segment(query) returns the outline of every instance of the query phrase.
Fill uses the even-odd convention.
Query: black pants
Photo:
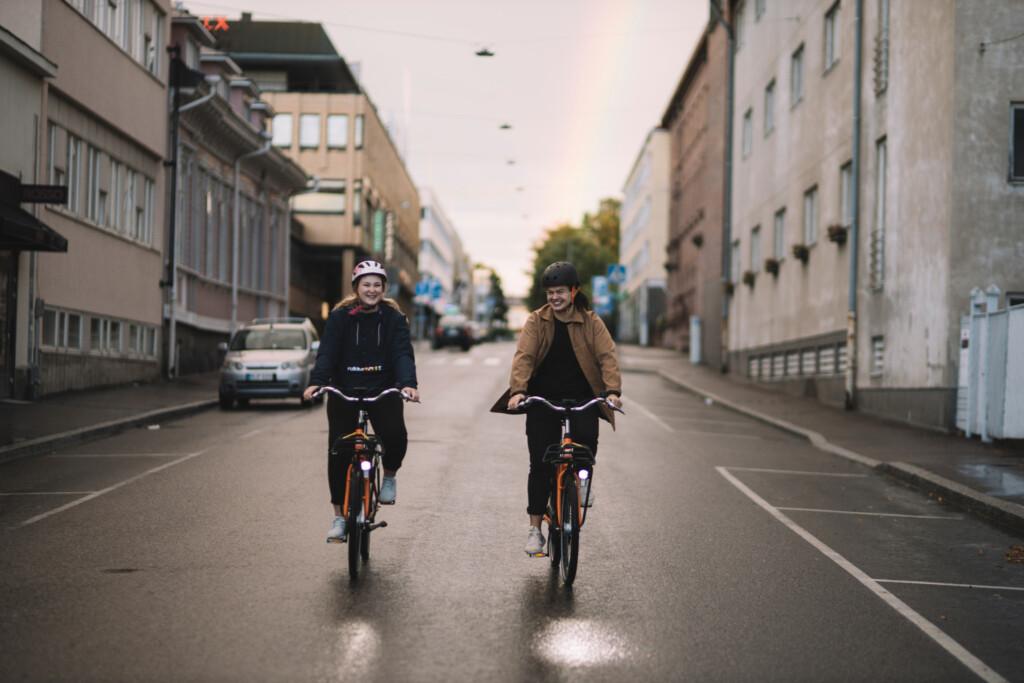
[[[374,432],[384,447],[383,466],[385,470],[396,470],[400,468],[406,453],[408,440],[404,419],[404,406],[401,397],[393,394],[366,406]],[[357,425],[359,405],[330,396],[328,400],[327,411],[329,426],[328,459],[328,479],[332,504],[341,505],[344,499],[345,477],[351,454],[342,452],[337,454],[331,452],[334,442],[340,437],[352,432]]]
[[[544,453],[551,444],[558,443],[561,435],[561,419],[559,415],[541,406],[535,406],[527,409],[526,430],[530,459],[530,468],[528,480],[528,515],[541,515],[545,513],[551,487],[552,466],[543,462]],[[599,414],[595,408],[573,416],[570,420],[570,432],[574,441],[590,447],[596,458],[599,427]]]

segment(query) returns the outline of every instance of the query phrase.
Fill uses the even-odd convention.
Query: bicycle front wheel
[[[361,548],[364,537],[364,531],[362,527],[363,492],[363,477],[356,467],[352,467],[353,471],[349,481],[349,505],[346,514],[346,523],[348,547],[348,566],[351,579],[357,579],[359,571]]]
[[[578,487],[576,482],[567,475],[567,482],[562,491],[561,510],[561,524],[559,530],[561,575],[565,584],[571,585],[575,578],[577,570],[579,546],[579,512]]]
[[[548,507],[548,530],[547,549],[552,568],[558,568],[561,556],[560,549],[561,549],[556,518],[555,498],[557,494],[553,492]]]

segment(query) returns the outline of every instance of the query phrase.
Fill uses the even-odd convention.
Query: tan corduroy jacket
[[[621,394],[621,377],[616,355],[616,346],[603,321],[591,310],[574,309],[571,318],[566,322],[573,350],[583,373],[596,397],[608,392]],[[548,303],[530,314],[521,332],[512,365],[509,387],[492,407],[491,412],[506,413],[509,396],[518,393],[526,394],[528,384],[550,349],[554,335],[554,312]],[[614,426],[614,417],[612,411],[601,405],[602,416]]]

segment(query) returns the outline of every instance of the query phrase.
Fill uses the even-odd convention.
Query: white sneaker
[[[379,503],[386,505],[394,504],[396,500],[396,481],[395,477],[383,476],[379,497]]]
[[[344,517],[336,516],[333,521],[326,539],[328,543],[340,543],[344,541],[346,536],[346,523]]]
[[[580,505],[584,507],[591,507],[594,505],[595,495],[590,486],[591,480],[588,478],[580,480],[579,495]]]
[[[536,527],[531,526],[529,531],[527,544],[525,548],[526,553],[531,556],[536,556],[544,554],[545,546],[545,539],[540,529]]]

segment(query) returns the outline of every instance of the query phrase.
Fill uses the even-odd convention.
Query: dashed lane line
[[[776,510],[830,514],[853,515],[884,517],[922,519],[946,520],[963,521],[963,516],[939,515],[927,515],[896,513],[889,513],[862,511],[839,510],[793,507],[777,507]]]
[[[727,468],[730,471],[740,471],[770,473],[793,475],[812,476],[838,477],[843,478],[866,478],[870,475],[855,473],[841,473],[829,472],[807,471],[766,468],[731,466]]]
[[[1005,591],[1019,591],[1024,592],[1024,587],[983,585],[975,584],[952,583],[908,580],[874,579],[879,583],[916,585],[940,587],[960,588]]]
[[[144,472],[114,484],[106,488],[91,493],[79,499],[30,518],[20,523],[17,527],[25,527],[73,508],[151,475],[197,457],[205,453],[208,449],[204,449],[150,469]]]
[[[717,466],[716,471],[752,501],[835,563],[915,626],[981,679],[989,683],[1007,683],[1006,679],[959,643],[886,589],[877,581],[871,578],[848,560],[809,532],[794,522],[779,510],[767,502],[751,489],[729,472],[729,468]]]
[[[672,433],[676,431],[676,430],[646,407],[634,399],[632,398],[628,398],[629,405],[634,406],[637,408],[648,417],[666,431]]]

